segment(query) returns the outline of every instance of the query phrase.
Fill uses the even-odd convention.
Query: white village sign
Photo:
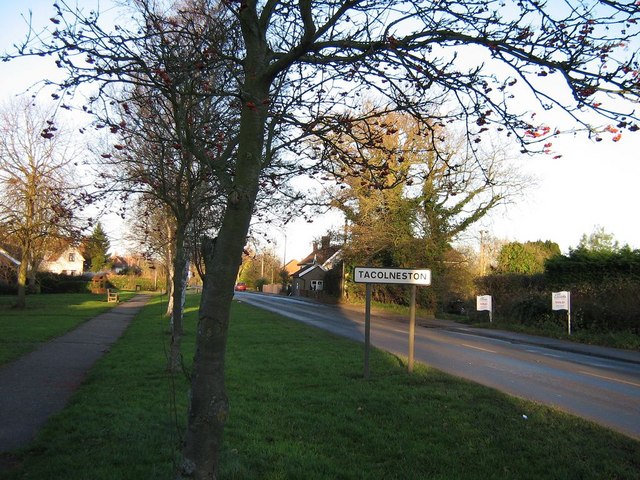
[[[397,284],[420,285],[426,286],[431,285],[431,271],[427,269],[410,269],[388,268],[360,267],[356,267],[354,271],[354,282],[359,283],[390,284]]]
[[[408,368],[409,372],[413,371],[414,355],[415,321],[416,315],[416,290],[418,285],[425,286],[431,285],[431,271],[427,269],[410,269],[388,268],[366,267],[356,267],[354,270],[354,282],[366,284],[365,327],[364,377],[369,378],[370,325],[371,299],[371,284],[398,284],[411,285],[410,315],[409,330],[409,345]]]

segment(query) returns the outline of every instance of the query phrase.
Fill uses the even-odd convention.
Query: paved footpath
[[[96,317],[87,321],[71,332],[45,343],[30,353],[0,368],[0,453],[6,452],[26,446],[34,439],[49,417],[63,409],[92,366],[120,337],[137,313],[148,302],[149,296],[139,295]]]

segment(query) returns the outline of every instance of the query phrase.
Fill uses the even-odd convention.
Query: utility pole
[[[480,251],[479,255],[480,257],[479,261],[480,265],[480,276],[484,276],[486,271],[485,239],[485,235],[489,234],[487,230],[480,230]]]
[[[283,262],[283,271],[286,267],[286,258],[287,240],[287,236],[286,231],[283,231],[284,237],[284,243]]]

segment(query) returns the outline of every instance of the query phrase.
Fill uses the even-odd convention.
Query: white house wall
[[[40,271],[47,271],[58,274],[82,275],[84,259],[78,250],[74,248],[69,248],[55,260],[51,261],[43,261],[40,267]],[[73,260],[69,259],[72,254]]]

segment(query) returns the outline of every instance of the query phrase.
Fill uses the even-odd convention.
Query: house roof
[[[114,266],[128,266],[127,258],[126,260],[123,256],[116,255],[111,256],[111,261]]]
[[[284,267],[284,269],[290,276],[299,270],[299,264],[298,260],[293,259],[288,262],[287,263]]]
[[[63,255],[68,251],[72,251],[78,255],[78,261],[84,261],[85,259],[79,247],[72,244],[66,240],[60,240],[45,256],[45,261],[52,262],[56,261]]]
[[[321,269],[322,271],[326,271],[321,265],[317,264],[312,264],[314,265],[307,265],[303,267],[292,275],[292,277],[297,278],[302,277],[306,275],[312,271],[316,269]]]
[[[315,241],[313,247],[313,251],[297,264],[301,266],[316,264],[323,264],[340,250],[342,247],[335,245],[331,245],[329,236],[322,238],[319,246]]]
[[[325,270],[331,270],[336,264],[342,260],[342,256],[343,252],[342,248],[339,248],[332,256],[325,261],[322,265]]]

